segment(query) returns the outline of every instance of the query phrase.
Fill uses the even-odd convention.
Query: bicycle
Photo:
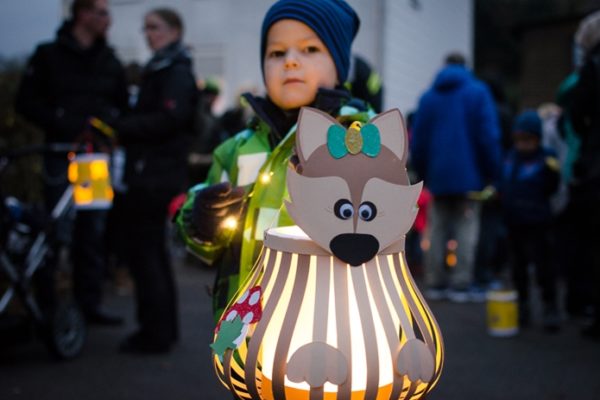
[[[60,247],[59,231],[58,226],[67,222],[73,212],[72,186],[68,185],[63,194],[48,215],[40,215],[29,206],[10,196],[5,196],[0,188],[0,276],[4,275],[8,280],[8,287],[0,298],[0,320],[17,317],[17,324],[32,325],[44,342],[51,355],[60,360],[67,360],[80,356],[86,340],[87,328],[83,315],[72,299],[57,297],[56,305],[50,309],[41,305],[36,298],[36,289],[32,279],[45,267],[46,260],[58,251]],[[0,178],[13,159],[27,155],[45,153],[68,153],[74,150],[71,144],[53,144],[42,146],[33,146],[11,151],[0,155]],[[15,299],[19,299],[26,311],[25,315],[10,315],[7,311],[9,304]]]

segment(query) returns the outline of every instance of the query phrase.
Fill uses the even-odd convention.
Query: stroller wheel
[[[58,359],[63,360],[73,359],[81,353],[85,342],[87,330],[85,321],[83,315],[77,306],[71,302],[65,301],[58,305],[54,313],[49,320],[44,332],[47,346],[51,354]]]

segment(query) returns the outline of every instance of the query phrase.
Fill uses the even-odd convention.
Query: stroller
[[[71,217],[73,212],[72,189],[69,185],[48,216],[36,211],[33,207],[23,204],[17,198],[6,196],[0,188],[0,283],[7,279],[7,287],[3,294],[0,285],[0,329],[33,331],[44,341],[51,355],[58,359],[65,360],[77,357],[81,352],[85,343],[87,330],[83,314],[70,298],[56,294],[55,304],[50,308],[37,300],[38,283],[44,284],[43,280],[34,278],[44,269],[46,260],[60,249],[61,245],[59,226],[63,226]],[[0,155],[0,178],[13,159],[23,156],[45,152],[62,153],[66,154],[74,149],[72,145],[58,145],[34,146],[21,149]],[[19,299],[21,307],[8,308],[13,299]],[[52,278],[52,287],[46,290],[55,291]],[[13,309],[19,309],[19,313],[15,314]]]

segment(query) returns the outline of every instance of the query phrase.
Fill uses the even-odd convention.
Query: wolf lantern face
[[[365,125],[355,122],[347,130],[330,116],[316,109],[305,107],[300,110],[296,141],[296,147],[299,163],[288,168],[287,183],[291,201],[285,203],[289,214],[308,236],[321,247],[343,261],[353,266],[358,266],[370,260],[377,254],[400,241],[413,224],[416,213],[416,203],[423,184],[409,185],[406,169],[407,138],[402,116],[397,108],[381,114]]]

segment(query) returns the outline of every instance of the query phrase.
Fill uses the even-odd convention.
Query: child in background
[[[260,51],[261,67],[267,94],[265,98],[243,95],[256,113],[247,128],[221,145],[214,151],[212,164],[206,182],[190,189],[187,199],[176,221],[190,250],[202,260],[217,267],[217,275],[213,293],[213,308],[215,319],[219,318],[224,308],[248,275],[261,249],[264,230],[272,226],[293,225],[292,221],[282,204],[285,193],[286,168],[293,153],[295,126],[301,106],[311,106],[328,113],[347,125],[354,121],[367,122],[373,115],[363,101],[352,99],[343,85],[348,75],[351,45],[360,25],[359,17],[346,2],[341,0],[280,0],[271,6],[263,20]]]
[[[530,316],[528,268],[530,263],[534,263],[536,280],[541,289],[543,304],[543,328],[549,331],[559,330],[559,317],[557,307],[556,282],[556,271],[551,254],[552,250],[551,226],[552,218],[550,199],[558,188],[560,179],[558,162],[555,153],[541,145],[542,133],[542,122],[536,111],[528,110],[519,115],[516,120],[513,132],[513,145],[505,158],[501,186],[501,199],[508,230],[509,244],[514,284],[519,294],[519,318],[522,326],[527,326]]]

